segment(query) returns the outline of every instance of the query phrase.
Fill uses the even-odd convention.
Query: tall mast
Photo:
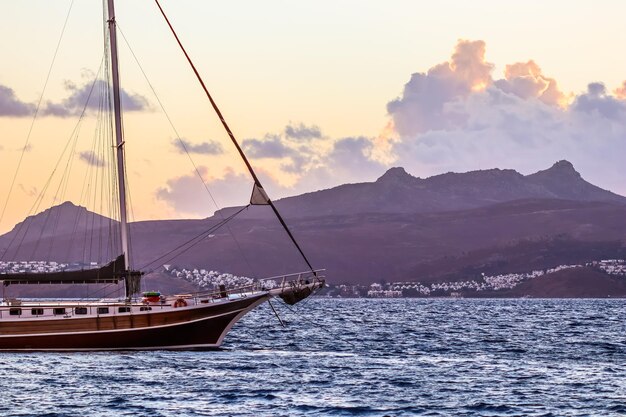
[[[121,101],[120,91],[119,70],[115,17],[114,0],[108,0],[108,20],[111,63],[112,69],[113,97],[115,129],[115,134],[117,154],[117,171],[119,194],[121,235],[121,246],[125,261],[125,270],[130,271],[130,260],[127,217],[126,194],[124,153],[124,144],[122,124]]]

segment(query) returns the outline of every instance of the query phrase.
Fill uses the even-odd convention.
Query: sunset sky
[[[410,174],[423,177],[446,172],[509,167],[525,174],[546,168],[559,159],[569,159],[587,181],[626,195],[626,55],[622,53],[626,32],[623,28],[626,3],[619,1],[529,1],[525,2],[461,1],[416,2],[412,0],[254,1],[161,0],[164,7],[233,130],[259,171],[271,196],[277,198],[345,183],[374,180],[392,166],[403,166]],[[117,21],[214,196],[219,206],[245,204],[252,184],[152,0],[117,1]],[[0,232],[5,232],[29,213],[71,135],[102,59],[103,30],[101,1],[75,0],[14,187],[0,223]],[[122,37],[120,43],[122,82],[126,96],[124,121],[134,219],[206,217],[216,209],[176,141],[176,135]],[[0,51],[0,211],[4,205],[71,1],[67,0],[1,0]],[[71,159],[73,178],[62,197],[79,203],[87,166],[100,163],[87,157],[92,148],[98,110],[89,105]],[[50,186],[39,209],[52,205],[55,185]]]

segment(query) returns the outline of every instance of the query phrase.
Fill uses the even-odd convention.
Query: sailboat
[[[125,169],[125,141],[123,135],[116,20],[114,0],[106,0],[106,25],[108,29],[108,43],[114,121],[114,132],[119,208],[119,234],[121,253],[105,265],[87,269],[46,272],[0,273],[0,281],[5,288],[15,284],[116,284],[123,281],[125,294],[118,299],[80,300],[34,300],[4,299],[0,306],[0,350],[21,351],[91,351],[95,350],[208,349],[221,347],[225,336],[235,323],[251,310],[275,297],[279,297],[288,304],[295,304],[324,286],[323,270],[314,269],[274,204],[268,196],[255,172],[197,71],[158,1],[156,3],[217,114],[222,124],[244,162],[253,180],[253,189],[249,204],[269,206],[308,267],[308,271],[276,277],[277,287],[266,289],[262,282],[238,288],[219,287],[219,291],[208,291],[186,294],[168,295],[152,292],[138,296],[143,272],[135,269],[131,264]]]

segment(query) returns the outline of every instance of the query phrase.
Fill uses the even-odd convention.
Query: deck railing
[[[193,300],[193,304],[197,305],[224,301],[234,295],[244,297],[273,289],[279,288],[283,291],[290,288],[296,288],[303,285],[322,282],[324,278],[322,274],[325,269],[315,270],[275,276],[261,279],[251,284],[232,288],[221,288],[217,290],[203,291],[185,294],[179,294],[162,298],[160,302],[144,303],[138,299],[133,302],[119,302],[103,300],[95,300],[72,302],[70,300],[53,302],[47,301],[38,302],[34,301],[24,305],[22,300],[8,298],[4,300],[7,305],[0,307],[0,318],[22,318],[24,309],[32,314],[24,315],[28,317],[75,317],[100,315],[107,316],[122,314],[130,314],[158,309],[172,308],[172,303],[179,299]],[[269,288],[265,287],[265,281],[281,281],[277,287]],[[76,309],[86,309],[84,313],[76,313]],[[108,311],[100,313],[97,309],[104,309]],[[65,309],[62,314],[59,309]]]
[[[293,273],[264,278],[260,279],[254,283],[239,287],[197,292],[186,294],[180,294],[175,297],[201,299],[218,299],[227,297],[229,295],[238,295],[270,290],[278,287],[283,290],[291,286],[291,287],[310,283],[323,281],[324,277],[322,274],[326,269],[319,269],[317,270]],[[280,282],[277,287],[271,288],[267,288],[263,282],[271,280]]]

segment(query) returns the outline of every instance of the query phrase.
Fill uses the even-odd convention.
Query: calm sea
[[[68,354],[0,354],[0,416],[337,416],[474,416],[528,415],[533,416],[626,416],[626,300],[356,300],[312,299],[293,311],[278,309],[288,327],[282,328],[267,306],[250,313],[226,338],[223,350],[204,352],[163,352]]]

